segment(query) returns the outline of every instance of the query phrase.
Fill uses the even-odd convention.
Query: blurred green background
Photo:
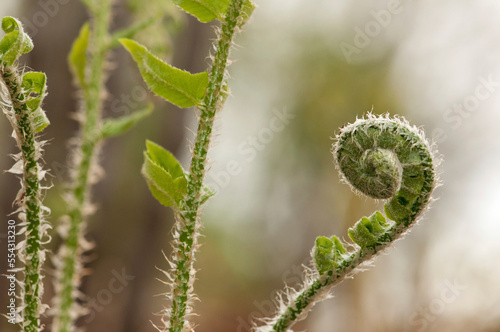
[[[444,160],[440,167],[443,186],[436,190],[434,205],[405,240],[397,243],[389,255],[379,257],[372,268],[335,288],[335,298],[317,305],[309,317],[293,330],[322,331],[409,331],[500,331],[500,238],[500,165],[500,141],[498,135],[500,96],[500,5],[496,0],[411,1],[377,0],[355,3],[346,0],[290,1],[259,1],[252,21],[237,38],[230,69],[232,95],[218,118],[207,181],[218,193],[208,202],[202,218],[204,225],[201,251],[197,254],[196,313],[197,332],[249,331],[252,317],[269,316],[277,290],[297,284],[316,236],[336,234],[347,239],[347,228],[382,205],[352,194],[347,186],[340,183],[330,152],[332,141],[339,127],[368,112],[401,114],[432,138]],[[89,219],[88,236],[97,246],[89,255],[89,276],[84,279],[82,290],[94,304],[93,314],[81,319],[88,331],[152,332],[159,319],[153,315],[165,305],[159,269],[169,268],[161,253],[169,254],[173,220],[171,211],[160,206],[150,195],[140,173],[145,139],[151,139],[172,151],[187,168],[197,119],[193,110],[180,110],[148,93],[129,55],[117,48],[109,59],[110,74],[105,116],[115,116],[136,110],[149,101],[155,102],[155,113],[125,136],[107,141],[100,158],[106,175],[91,191],[99,210]],[[67,175],[68,140],[78,131],[72,116],[78,106],[65,58],[87,15],[82,5],[76,0],[1,0],[0,14],[19,17],[34,40],[35,50],[22,58],[30,68],[47,73],[49,94],[44,107],[52,123],[42,138],[49,140],[44,159],[53,176],[45,202],[53,211],[50,220],[55,227],[64,210],[61,194]],[[112,29],[123,27],[136,17],[168,12],[161,25],[136,37],[176,66],[196,73],[206,69],[214,30],[177,11],[165,1],[116,1]],[[0,175],[0,271],[5,272],[7,219],[20,183],[12,174]],[[8,122],[0,116],[0,169],[9,169],[13,161],[7,155],[16,151]],[[121,292],[110,293],[109,283],[123,273],[129,276]],[[5,312],[7,297],[5,278],[0,280],[0,312]],[[50,263],[46,270],[46,304],[53,294]],[[0,332],[18,330],[2,319]],[[55,248],[60,240],[55,235],[50,247]]]

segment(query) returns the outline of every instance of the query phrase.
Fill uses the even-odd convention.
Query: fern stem
[[[313,305],[325,298],[325,294],[333,287],[340,283],[356,269],[362,263],[369,260],[388,247],[405,233],[411,225],[405,225],[395,225],[384,234],[392,241],[380,243],[376,246],[369,248],[359,248],[344,259],[339,263],[335,271],[329,271],[324,275],[318,277],[308,284],[282,312],[273,323],[271,331],[278,332],[286,332],[301,318],[311,309]]]
[[[40,314],[43,310],[41,302],[43,291],[41,269],[44,259],[42,244],[42,237],[45,231],[41,226],[44,222],[43,215],[43,207],[41,199],[40,174],[41,169],[37,161],[41,150],[41,144],[36,142],[35,131],[32,114],[26,104],[27,96],[21,85],[22,79],[17,70],[11,66],[0,66],[0,74],[8,90],[10,99],[14,112],[11,122],[15,131],[17,144],[21,152],[23,168],[22,192],[18,202],[20,206],[20,211],[25,213],[26,231],[25,230],[26,244],[22,251],[22,259],[25,264],[24,272],[25,276],[22,293],[22,299],[25,305],[22,326],[24,331],[32,332],[40,331]]]
[[[168,321],[167,328],[169,332],[179,332],[193,329],[187,320],[191,309],[189,304],[193,297],[193,285],[195,274],[193,267],[194,256],[197,245],[198,229],[200,228],[199,213],[201,202],[201,193],[207,161],[207,156],[216,112],[221,108],[223,97],[223,85],[226,79],[226,69],[233,38],[244,1],[240,0],[231,0],[219,33],[216,50],[210,72],[208,86],[200,110],[200,116],[187,185],[187,194],[185,199],[181,204],[181,211],[177,213],[176,234],[177,239],[174,250],[173,259],[175,266],[173,277],[172,294],[172,309],[165,312],[164,322]]]
[[[86,86],[83,90],[83,100],[82,125],[79,144],[76,153],[75,168],[72,178],[71,188],[67,199],[68,203],[69,229],[64,244],[60,250],[59,284],[58,305],[59,305],[53,326],[53,331],[64,332],[73,331],[76,319],[84,313],[76,302],[78,290],[81,282],[81,256],[84,251],[82,244],[85,240],[83,236],[87,214],[86,210],[90,204],[89,189],[91,182],[91,177],[97,173],[97,157],[100,146],[98,137],[100,132],[102,103],[104,91],[104,67],[106,59],[106,49],[109,37],[108,31],[111,12],[111,1],[105,0],[99,3],[92,12],[93,16],[93,27],[89,45],[88,60],[86,66]]]

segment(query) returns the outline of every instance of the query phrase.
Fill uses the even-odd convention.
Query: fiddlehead
[[[369,113],[366,118],[357,120],[353,123],[343,127],[337,136],[332,151],[342,178],[354,191],[376,199],[388,200],[384,207],[388,221],[382,213],[377,211],[369,217],[364,217],[348,230],[349,236],[355,244],[354,249],[348,252],[337,237],[318,237],[312,253],[316,271],[306,272],[306,280],[301,290],[287,296],[287,301],[279,306],[281,310],[275,317],[267,320],[265,326],[257,327],[255,331],[286,331],[296,322],[304,318],[315,303],[327,298],[329,290],[345,278],[354,274],[360,265],[367,262],[377,254],[388,247],[412,227],[429,204],[431,194],[437,183],[436,169],[436,158],[422,132],[402,118],[383,116],[377,117]]]
[[[387,217],[395,222],[392,228],[404,230],[415,221],[427,204],[436,182],[432,155],[431,150],[421,131],[409,125],[407,121],[398,118],[376,117],[371,115],[366,119],[361,119],[341,129],[334,147],[334,153],[341,175],[355,189],[368,196],[378,199],[391,199],[383,206]],[[355,231],[358,224],[368,224],[362,219],[349,232],[351,238],[360,233]],[[354,238],[353,241],[362,246]]]

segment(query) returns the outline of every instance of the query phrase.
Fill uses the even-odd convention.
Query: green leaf
[[[326,273],[324,272],[333,270],[334,266],[334,242],[330,239],[326,237],[318,237],[316,240],[313,256],[317,271],[321,274]]]
[[[29,108],[34,111],[40,106],[46,92],[46,74],[39,72],[28,72],[23,75],[22,82],[22,87],[26,90],[28,97],[26,103]]]
[[[73,75],[76,79],[82,89],[84,89],[86,85],[85,80],[86,54],[88,46],[90,31],[89,23],[87,22],[81,28],[78,36],[73,43],[71,50],[68,56],[68,61],[70,69]]]
[[[375,245],[377,242],[377,237],[372,234],[366,226],[366,223],[369,223],[369,220],[364,216],[361,220],[356,223],[353,227],[349,228],[348,233],[349,237],[357,244],[361,247],[367,247]]]
[[[115,137],[121,135],[127,131],[135,125],[140,121],[152,113],[153,109],[153,105],[149,104],[145,109],[138,111],[134,112],[134,113],[117,118],[109,118],[104,120],[103,125],[101,131],[101,138],[104,139],[111,137]]]
[[[187,182],[183,168],[177,160],[172,154],[155,143],[148,140],[146,143],[145,159],[142,170],[142,173],[145,178],[149,188],[154,197],[164,206],[177,206],[187,191]]]
[[[40,132],[47,127],[50,123],[50,122],[46,115],[45,111],[44,111],[40,108],[38,108],[34,113],[34,119],[32,120],[35,128],[36,133]]]
[[[353,241],[362,247],[366,247],[374,245],[380,240],[379,237],[386,232],[390,225],[390,224],[386,222],[385,217],[379,212],[377,211],[368,218],[364,217],[359,221],[348,231],[349,235]]]
[[[377,236],[378,236],[384,233],[387,229],[389,225],[386,221],[385,217],[378,211],[377,211],[371,215],[369,219],[370,220],[370,224],[369,228],[367,225],[367,227],[370,231],[372,233]]]
[[[238,27],[241,28],[247,23],[256,7],[256,5],[250,0],[246,0],[243,4],[240,16],[238,20]]]
[[[46,74],[39,72],[28,72],[23,75],[22,81],[22,85],[23,89],[25,89],[27,97],[26,104],[29,109],[33,112],[33,121],[35,128],[35,132],[40,132],[51,123],[50,122],[41,107],[42,101],[46,94]]]
[[[172,0],[175,4],[190,14],[196,17],[200,21],[205,23],[217,19],[222,20],[226,12],[227,8],[229,4],[229,0]]]
[[[341,255],[346,253],[347,251],[340,240],[335,236],[333,236],[330,238],[333,242],[335,247],[336,257],[337,258]]]
[[[2,28],[6,34],[0,41],[0,61],[7,65],[12,65],[22,54],[30,52],[33,48],[33,44],[29,36],[24,33],[21,22],[12,17],[4,17],[2,20]]]
[[[176,201],[177,191],[175,187],[174,182],[171,175],[165,170],[161,167],[152,161],[149,157],[145,151],[145,158],[144,163],[142,169],[142,173],[145,178],[151,193],[162,205],[168,207],[176,205]]]
[[[201,22],[206,23],[216,19],[223,21],[227,11],[230,1],[231,0],[173,0],[174,3],[188,13],[196,17]],[[255,6],[250,0],[246,0],[243,4],[238,25],[241,28],[245,24],[255,8]]]
[[[159,145],[151,141],[147,140],[146,144],[148,155],[152,160],[163,168],[167,171],[172,175],[174,179],[185,176],[184,170],[176,158],[168,151],[163,148]]]
[[[185,176],[181,176],[183,177],[178,177],[178,178],[174,180],[174,184],[177,189],[182,193],[186,193],[187,191],[187,180]]]
[[[202,98],[204,97],[206,88],[208,84],[208,72],[194,74],[172,67],[151,54],[145,47],[130,39],[120,39],[121,43],[130,53],[136,62],[143,77],[148,86],[154,93],[180,107],[185,108],[200,105]]]

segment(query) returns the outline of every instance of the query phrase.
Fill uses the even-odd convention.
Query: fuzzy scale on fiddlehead
[[[357,272],[356,268],[372,259],[375,255],[388,247],[412,227],[429,204],[431,194],[437,183],[435,168],[437,163],[431,149],[422,132],[402,118],[383,116],[377,117],[369,113],[366,118],[357,120],[352,124],[342,127],[333,147],[333,153],[342,178],[354,191],[376,199],[388,200],[384,207],[388,221],[382,213],[377,211],[369,217],[364,217],[348,230],[349,236],[355,244],[354,249],[348,252],[337,237],[318,237],[312,254],[316,271],[306,271],[306,279],[301,289],[288,294],[285,303],[279,303],[280,310],[274,318],[264,320],[267,325],[255,328],[256,331],[288,331],[293,324],[305,317],[314,304],[329,297],[329,290],[347,277]]]

